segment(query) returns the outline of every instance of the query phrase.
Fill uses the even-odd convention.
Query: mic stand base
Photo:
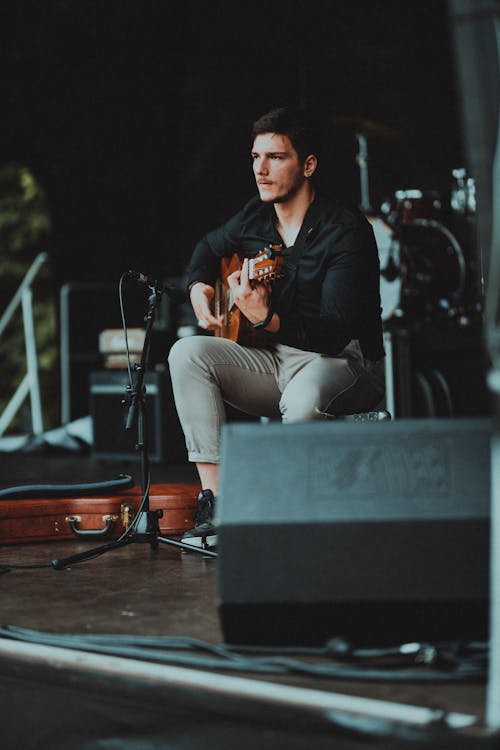
[[[134,384],[130,386],[131,400],[125,428],[130,430],[137,421],[138,438],[136,449],[141,452],[142,466],[142,486],[144,495],[140,510],[130,527],[130,531],[118,539],[96,548],[61,559],[52,560],[51,564],[54,569],[59,570],[72,564],[96,557],[109,551],[123,547],[135,542],[142,543],[149,543],[155,550],[160,542],[190,551],[195,551],[209,557],[218,557],[216,553],[207,548],[206,541],[202,540],[202,547],[197,547],[166,537],[161,536],[158,519],[162,515],[162,511],[151,511],[149,505],[149,487],[150,483],[146,420],[144,375],[146,371],[151,334],[156,310],[161,297],[162,290],[154,288],[150,296],[148,311],[145,318],[146,325],[143,349],[140,364],[135,365],[136,378]]]
[[[65,558],[52,560],[51,564],[54,569],[60,570],[69,566],[98,556],[112,550],[127,546],[133,543],[149,543],[155,550],[161,542],[187,551],[200,553],[207,557],[216,558],[218,555],[207,547],[198,547],[161,535],[159,530],[158,519],[160,511],[144,511],[138,515],[138,526],[144,523],[146,527],[144,531],[134,531],[126,536],[105,544]]]

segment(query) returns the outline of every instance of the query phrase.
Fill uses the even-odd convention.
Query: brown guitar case
[[[140,505],[142,497],[141,487],[133,487],[114,494],[106,492],[99,494],[92,493],[76,497],[17,497],[13,499],[0,498],[0,545],[60,540],[79,540],[112,539],[119,537],[132,520]],[[195,484],[180,483],[176,484],[157,484],[150,487],[149,504],[150,510],[162,510],[164,515],[159,519],[160,533],[164,536],[179,536],[192,527],[200,487]]]

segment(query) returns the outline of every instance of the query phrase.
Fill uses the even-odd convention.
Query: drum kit
[[[475,223],[476,205],[475,184],[464,168],[453,169],[450,191],[445,200],[441,191],[414,188],[397,189],[391,197],[383,201],[378,211],[372,208],[369,191],[367,136],[388,135],[388,129],[367,121],[359,121],[356,136],[358,150],[356,158],[360,176],[361,209],[371,223],[379,251],[382,318],[386,327],[444,320],[464,325],[478,312],[480,304],[473,289],[475,284],[470,277],[473,272],[472,251],[463,245],[470,233],[457,231],[459,225]]]

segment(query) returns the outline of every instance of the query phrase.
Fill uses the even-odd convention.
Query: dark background
[[[355,159],[357,122],[367,119],[388,131],[369,137],[371,193],[375,206],[398,188],[414,187],[450,190],[451,170],[464,162],[456,78],[446,1],[438,0],[417,3],[319,0],[281,0],[243,4],[221,0],[205,1],[57,0],[36,2],[17,1],[2,9],[0,62],[1,68],[0,164],[17,161],[30,167],[46,191],[53,225],[49,245],[57,287],[68,281],[115,281],[129,267],[162,276],[180,274],[197,238],[226,218],[255,192],[249,158],[249,130],[254,119],[271,107],[285,103],[305,103],[317,109],[327,137],[323,171],[329,185],[349,200],[359,203],[359,178]]]
[[[46,401],[56,409],[61,389],[62,421],[88,413],[89,373],[103,368],[97,340],[101,330],[121,326],[116,283],[128,268],[160,278],[180,278],[197,239],[230,216],[256,192],[250,161],[251,123],[271,107],[301,103],[315,109],[325,137],[320,164],[323,185],[358,206],[361,198],[356,133],[362,131],[368,136],[370,195],[375,212],[401,188],[440,191],[445,208],[449,202],[453,168],[468,165],[449,3],[444,0],[425,0],[418,3],[364,0],[257,0],[251,3],[184,0],[19,0],[3,8],[0,26],[0,167],[14,163],[29,167],[44,190],[51,219],[50,235],[41,250],[49,251],[55,324],[69,319],[67,354],[60,343],[61,383],[70,382],[70,407],[57,380],[57,365],[46,365]],[[481,414],[489,409],[485,393],[481,327],[475,309],[479,275],[473,267],[474,244],[469,223],[460,239],[469,267],[466,300],[467,327],[458,326],[458,315],[428,322],[438,341],[430,345],[427,332],[411,343],[410,357],[394,366],[397,376],[407,378],[397,386],[397,416],[434,413],[421,400],[415,377],[438,369],[449,384],[455,414]],[[188,304],[161,314],[166,334],[157,333],[155,361],[162,362],[179,325],[196,323]],[[144,325],[145,289],[129,283],[125,300],[128,326]],[[59,331],[54,330],[53,359],[58,357]],[[37,248],[32,247],[25,263],[27,268]]]

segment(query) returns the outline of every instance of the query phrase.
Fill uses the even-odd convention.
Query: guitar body
[[[215,316],[223,315],[223,327],[215,331],[216,336],[226,338],[245,346],[256,347],[265,347],[269,335],[265,330],[253,328],[252,324],[243,314],[235,304],[227,280],[230,275],[241,268],[245,256],[235,252],[232,256],[222,258],[220,268],[220,278],[216,281],[215,294]],[[249,269],[249,279],[253,282],[267,284],[270,291],[272,281],[279,277],[283,259],[280,245],[272,245],[250,258]]]

